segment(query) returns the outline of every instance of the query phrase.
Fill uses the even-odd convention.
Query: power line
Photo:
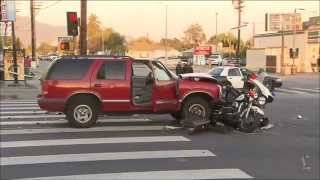
[[[44,10],[52,7],[56,5],[61,2],[62,2],[62,0],[58,0],[48,5],[43,8],[40,9],[43,10]]]

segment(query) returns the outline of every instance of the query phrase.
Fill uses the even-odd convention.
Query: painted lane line
[[[55,120],[41,121],[43,120],[37,121],[4,121],[0,122],[1,127],[2,126],[7,125],[29,125],[38,124],[36,125],[45,124],[65,124],[69,122],[65,119],[60,119],[62,120]],[[98,124],[100,122],[104,123],[107,122],[111,123],[110,122],[114,123],[115,122],[123,123],[121,122],[149,122],[152,120],[148,119],[142,119],[134,118],[136,119],[131,119],[127,118],[129,119],[99,119],[97,120]]]
[[[1,142],[1,147],[4,148],[29,147],[49,146],[70,145],[79,145],[96,144],[100,144],[121,143],[143,143],[158,142],[162,142],[183,141],[190,141],[190,140],[182,136],[146,136],[144,137],[129,137],[107,138],[93,138],[71,139],[65,139],[45,140],[41,140],[21,141],[17,141]]]
[[[58,115],[46,114],[43,114],[39,115],[18,115],[2,116],[1,114],[0,119],[32,119],[47,118],[65,118],[65,115]]]
[[[0,107],[0,111],[9,110],[41,110],[40,107]]]
[[[49,112],[45,111],[6,111],[4,112],[0,112],[0,115],[17,114],[45,114]]]
[[[306,92],[297,91],[283,88],[279,88],[277,89],[276,90],[276,91],[281,92],[289,93],[300,94],[310,94]]]
[[[108,126],[104,127],[95,127],[83,129],[69,128],[60,128],[40,129],[31,129],[11,130],[7,130],[1,129],[0,134],[1,135],[14,135],[12,134],[18,135],[33,134],[60,133],[68,133],[87,132],[101,132],[101,131],[105,132],[124,131],[148,131],[163,130],[164,126]]]
[[[299,90],[309,92],[320,93],[320,90],[311,89],[299,88],[289,88],[295,90]]]
[[[145,180],[156,179],[158,178],[163,180],[170,179],[184,179],[182,180],[191,179],[199,179],[197,180],[206,179],[252,179],[253,177],[244,172],[239,169],[197,169],[195,170],[179,170],[157,171],[131,172],[116,173],[94,174],[75,175],[63,176],[42,177],[36,178],[29,178],[23,180],[54,180],[58,179],[69,180],[85,180],[89,179],[102,180],[109,179],[116,180],[123,179],[121,180],[128,179],[143,179]]]
[[[145,159],[166,158],[180,158],[185,157],[183,158],[192,157],[214,157],[214,154],[207,150],[166,150],[162,151],[148,151],[126,152],[118,152],[98,153],[76,154],[70,154],[50,155],[32,156],[10,157],[6,157],[0,158],[1,166],[12,165],[40,164],[43,163],[45,164],[50,163],[80,162],[89,161],[119,160]]]

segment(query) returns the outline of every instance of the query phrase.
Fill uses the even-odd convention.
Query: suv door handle
[[[102,87],[102,84],[94,84],[94,87]]]

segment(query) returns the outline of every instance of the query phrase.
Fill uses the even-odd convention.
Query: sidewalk
[[[37,96],[40,92],[40,82],[38,79],[34,79],[32,80],[28,80],[25,82],[23,81],[19,82],[18,86],[14,86],[13,87],[14,83],[13,81],[0,81],[0,90],[1,88],[0,95],[0,100],[2,101],[7,100],[11,100],[30,99],[36,99]]]

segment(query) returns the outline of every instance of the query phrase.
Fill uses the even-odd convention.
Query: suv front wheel
[[[96,123],[98,116],[98,110],[97,103],[90,98],[83,97],[81,98],[77,98],[71,101],[67,108],[66,115],[69,122],[72,126],[80,128],[86,128],[90,127]]]

